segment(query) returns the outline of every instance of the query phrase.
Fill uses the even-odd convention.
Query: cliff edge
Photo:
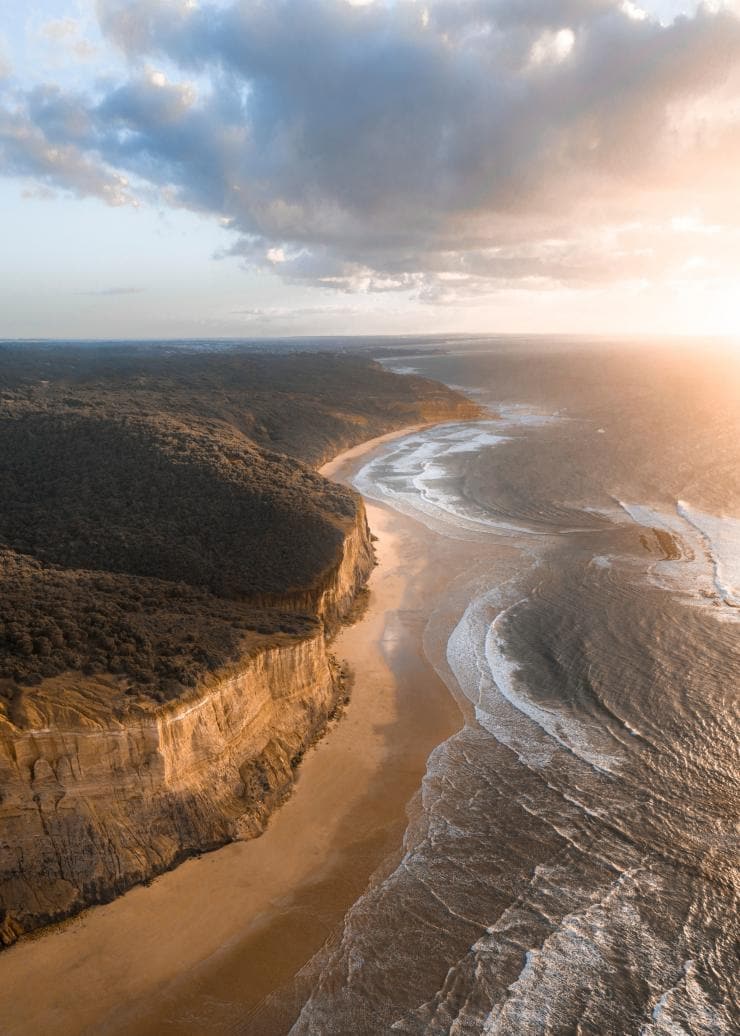
[[[124,717],[113,717],[91,681],[68,679],[63,696],[41,686],[24,708],[22,727],[0,716],[0,899],[0,939],[7,945],[23,933],[65,917],[91,904],[106,902],[137,883],[148,880],[193,854],[260,833],[270,813],[291,790],[295,770],[305,750],[323,731],[345,695],[341,672],[327,645],[327,630],[344,615],[373,566],[372,551],[362,508],[345,536],[341,559],[315,597],[317,625],[310,635],[266,634],[251,644],[248,655],[214,672],[187,694],[165,704],[135,703]]]
[[[356,494],[319,476],[313,468],[330,453],[413,420],[473,417],[469,402],[420,378],[416,389],[367,360],[328,357],[199,357],[123,351],[118,359],[105,352],[0,351],[0,472],[5,492],[0,518],[0,942],[6,946],[20,935],[106,900],[202,851],[260,833],[272,809],[289,793],[303,751],[320,735],[346,694],[340,667],[329,651],[330,637],[351,609],[375,562],[362,501]],[[288,393],[294,405],[289,415],[274,408]]]

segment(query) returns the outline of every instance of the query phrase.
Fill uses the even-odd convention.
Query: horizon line
[[[729,341],[740,340],[740,334],[711,332],[589,331],[476,331],[472,332],[446,332],[330,333],[314,334],[310,333],[277,335],[263,334],[221,336],[217,335],[185,336],[133,336],[113,337],[91,336],[80,337],[66,336],[0,336],[0,345],[40,343],[87,343],[91,344],[193,342],[215,341],[220,342],[277,341],[297,341],[313,339],[333,340],[342,339],[388,339],[395,340],[403,338],[425,339],[516,338],[598,338],[629,339],[638,338],[682,340],[707,339]]]

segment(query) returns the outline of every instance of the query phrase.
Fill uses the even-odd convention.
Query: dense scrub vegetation
[[[138,347],[37,347],[0,345],[0,710],[25,686],[68,672],[116,674],[131,692],[164,700],[197,683],[204,673],[240,656],[257,637],[275,634],[305,636],[316,629],[316,618],[268,608],[269,597],[316,587],[339,558],[344,531],[357,512],[353,493],[320,477],[311,467],[346,446],[415,420],[469,413],[470,405],[440,385],[390,374],[364,357],[321,354],[256,355],[237,351],[211,353]]]
[[[209,352],[126,344],[101,347],[79,346],[0,346],[0,404],[23,400],[103,414],[159,418],[165,413],[178,418],[190,427],[193,422],[204,423],[216,434],[218,424],[241,433],[252,443],[317,465],[345,447],[403,425],[448,415],[470,415],[474,409],[469,402],[442,385],[419,377],[399,377],[363,355],[295,352],[252,353],[237,349]]]
[[[160,701],[177,695],[184,688],[194,686],[205,673],[240,657],[258,637],[286,634],[303,637],[316,632],[317,619],[298,613],[250,608],[249,603],[216,597],[187,585],[109,573],[67,570],[7,551],[0,552],[0,696],[12,701],[17,684],[36,684],[42,679],[75,670],[87,675],[109,673],[121,676],[136,693],[143,691]]]
[[[0,541],[18,551],[60,565],[128,573],[186,582],[224,596],[245,597],[311,586],[339,554],[342,536],[338,523],[355,517],[355,502],[349,490],[329,483],[293,459],[258,450],[234,436],[212,437],[165,423],[97,418],[71,413],[21,412],[13,418],[0,419],[0,481],[4,497],[0,513]]]

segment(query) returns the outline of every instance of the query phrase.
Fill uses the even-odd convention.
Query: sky
[[[27,0],[0,0],[0,338],[133,338],[466,332],[740,335],[740,1],[657,0]]]

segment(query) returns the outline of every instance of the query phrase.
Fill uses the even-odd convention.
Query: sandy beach
[[[370,604],[358,623],[341,631],[332,648],[356,673],[351,702],[326,736],[305,757],[293,797],[274,815],[264,835],[254,841],[237,843],[192,861],[115,901],[21,943],[0,955],[0,1016],[4,1035],[118,1033],[286,1032],[292,1022],[290,987],[295,974],[336,930],[347,908],[362,893],[372,873],[399,848],[407,820],[406,807],[418,789],[429,752],[462,724],[459,709],[421,651],[421,637],[430,611],[452,576],[454,565],[429,565],[431,531],[381,506],[368,504],[368,518],[375,537],[379,563],[370,580]],[[390,435],[345,452],[322,469],[330,478],[346,479]]]

